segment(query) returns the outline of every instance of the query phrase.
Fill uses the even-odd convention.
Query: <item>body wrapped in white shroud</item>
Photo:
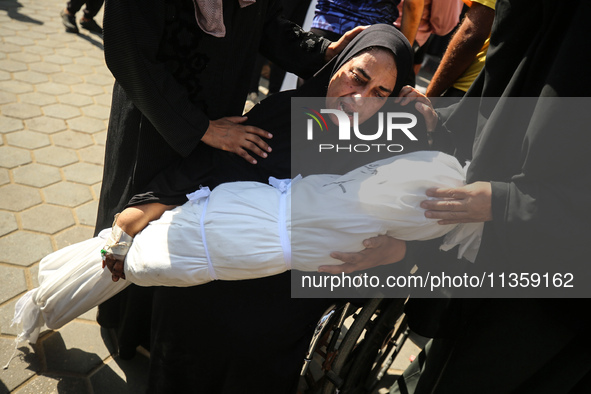
[[[104,240],[98,237],[50,254],[40,262],[40,287],[29,291],[17,304],[15,321],[23,323],[22,339],[34,340],[39,327],[45,322],[49,328],[57,328],[122,290],[129,282],[144,286],[191,286],[205,283],[215,279],[228,280],[250,279],[278,274],[289,269],[316,271],[319,266],[343,263],[328,256],[331,251],[360,251],[364,239],[381,234],[386,234],[402,240],[428,240],[448,234],[442,247],[448,249],[459,244],[461,254],[472,260],[476,256],[483,223],[441,226],[434,219],[427,219],[419,205],[425,198],[426,189],[434,187],[459,187],[464,185],[465,171],[454,157],[437,152],[423,151],[396,156],[369,164],[343,175],[313,175],[290,182],[273,180],[274,186],[253,182],[235,182],[220,185],[209,194],[207,189],[188,195],[190,202],[165,213],[136,236],[125,262],[126,280],[113,283],[109,272],[101,268],[100,250],[104,245]]]

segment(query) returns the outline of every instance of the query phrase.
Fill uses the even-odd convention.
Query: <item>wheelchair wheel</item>
[[[395,299],[373,299],[365,305],[345,336],[339,348],[338,354],[332,365],[332,369],[327,375],[333,378],[325,382],[322,393],[327,394],[337,393],[341,394],[350,393],[369,393],[377,384],[378,373],[382,368],[388,354],[396,342],[392,340],[394,336],[400,330],[395,330],[395,324],[402,314],[405,300]],[[393,356],[389,363],[393,361]]]
[[[377,316],[368,328],[363,339],[357,343],[353,352],[345,362],[341,375],[345,376],[344,381],[338,393],[371,393],[377,386],[392,364],[402,345],[408,336],[409,330],[406,323],[406,318],[403,314],[404,300],[393,299],[382,302]]]
[[[388,369],[405,339],[406,326],[403,314],[404,299],[388,299],[377,298],[367,300],[364,306],[358,309],[348,304],[343,308],[341,313],[332,315],[331,327],[326,327],[322,341],[314,347],[316,363],[320,370],[320,377],[313,378],[309,370],[306,374],[307,388],[299,392],[310,394],[353,393],[370,393]],[[345,335],[341,335],[341,329],[345,318],[350,316],[354,319]],[[356,311],[353,315],[349,309]]]

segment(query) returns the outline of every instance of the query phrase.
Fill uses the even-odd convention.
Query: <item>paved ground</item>
[[[4,365],[13,353],[18,328],[10,326],[15,303],[24,292],[37,286],[38,261],[50,252],[92,236],[96,215],[113,78],[104,63],[101,37],[83,31],[78,35],[65,33],[58,13],[67,1],[49,0],[0,0],[0,365]],[[144,391],[148,364],[148,358],[140,354],[132,361],[123,361],[116,356],[111,336],[97,325],[94,309],[57,331],[45,331],[35,346],[21,345],[7,370],[0,370],[0,393],[131,393]],[[401,369],[409,355],[418,353],[416,346],[409,348],[395,367]]]
[[[84,31],[79,35],[65,33],[58,13],[67,1],[47,0],[1,0],[0,5],[0,311],[0,364],[4,366],[13,352],[17,327],[9,327],[16,300],[27,290],[36,286],[38,261],[50,252],[92,236],[96,215],[113,78],[104,63],[101,37]],[[94,320],[96,311],[91,311],[58,331],[46,331],[35,347],[23,344],[7,370],[0,370],[0,393],[89,393],[144,392],[148,359],[140,355],[130,362],[121,361],[113,352],[112,342],[108,332],[103,331]]]

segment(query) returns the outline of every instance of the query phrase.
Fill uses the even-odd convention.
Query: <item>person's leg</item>
[[[66,3],[66,8],[61,11],[60,15],[62,19],[62,22],[65,28],[66,32],[79,34],[79,30],[76,22],[75,15],[81,8],[85,1],[83,0],[71,0]]]
[[[83,18],[88,20],[93,19],[97,15],[101,8],[104,2],[104,0],[88,0],[87,2],[86,0],[86,5],[84,10],[84,14]]]
[[[80,25],[85,29],[97,34],[102,34],[102,26],[98,25],[94,18],[99,11],[103,4],[104,0],[88,0],[85,7],[83,16],[80,21]]]
[[[82,7],[85,3],[85,0],[71,0],[67,2],[66,7],[66,11],[71,15],[75,15]]]
[[[418,75],[425,57],[426,50],[429,44],[428,40],[424,45],[420,46],[419,47],[417,43],[418,48],[415,50],[413,58],[413,70],[415,74],[415,76]]]

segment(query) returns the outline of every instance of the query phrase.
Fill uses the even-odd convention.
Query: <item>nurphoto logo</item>
[[[306,116],[310,117],[307,121],[307,140],[314,141],[315,129],[323,134],[329,132],[329,125],[322,114],[328,114],[330,119],[338,128],[338,134],[334,135],[336,143],[322,143],[318,145],[319,152],[328,151],[339,152],[343,151],[350,152],[365,152],[386,150],[393,153],[403,152],[402,144],[391,144],[393,137],[396,133],[403,133],[410,141],[418,141],[410,129],[417,125],[417,117],[411,113],[401,112],[379,112],[373,116],[377,117],[377,131],[371,130],[365,124],[363,132],[360,128],[359,113],[355,112],[349,113],[343,110],[331,109],[320,109],[320,112],[304,106]],[[373,143],[344,144],[339,142],[346,141],[356,142],[356,140],[368,142],[372,141]]]

